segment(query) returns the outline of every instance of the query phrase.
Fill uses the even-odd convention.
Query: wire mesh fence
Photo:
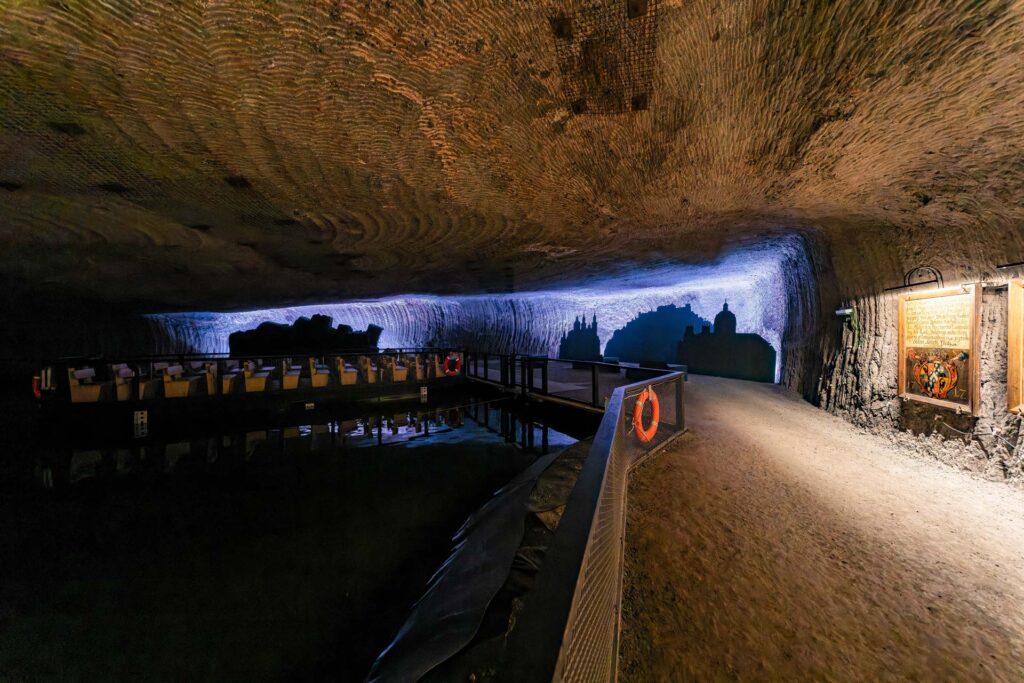
[[[684,430],[683,390],[685,374],[678,372],[614,388],[610,396],[605,416],[532,591],[509,642],[507,680],[554,681],[582,683],[614,681],[617,676],[618,644],[621,607],[627,480],[630,469]]]

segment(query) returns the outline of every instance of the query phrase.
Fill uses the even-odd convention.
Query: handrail
[[[607,370],[625,371],[628,379],[631,372],[648,375],[652,378],[669,375],[675,371],[671,369],[595,361],[554,358],[542,355],[488,353],[490,352],[466,351],[466,375],[469,379],[495,383],[508,388],[519,388],[523,393],[544,400],[552,400],[602,410],[604,406],[601,387],[609,388],[600,378],[607,376]],[[571,395],[571,391],[551,391],[549,385],[549,368],[557,364],[572,364],[575,370],[589,370],[590,392],[586,399]],[[489,363],[491,359],[499,360],[496,377]],[[540,371],[540,384],[535,383],[533,371]],[[482,370],[479,366],[482,358],[484,362]],[[578,377],[570,381],[579,381]]]
[[[618,648],[625,531],[627,476],[632,467],[684,431],[683,397],[684,373],[676,373],[615,388],[604,417],[539,572],[533,589],[526,595],[524,607],[509,638],[501,680],[530,683],[553,681],[572,683],[606,683],[617,679]],[[671,403],[663,391],[663,425],[650,443],[643,443],[630,432],[631,412],[637,396],[645,389],[671,386],[675,389]]]
[[[639,365],[630,365],[622,363],[609,363],[602,361],[581,360],[577,359],[557,358],[552,358],[544,356],[538,356],[538,358],[548,361],[557,361],[575,363],[583,363],[594,366],[621,369],[625,369],[640,370],[652,372],[669,373],[673,371],[663,368],[655,368]]]

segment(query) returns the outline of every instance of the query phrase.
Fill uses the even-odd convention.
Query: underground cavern
[[[0,441],[0,680],[658,681],[723,680],[1022,680],[1024,670],[1024,3],[1013,0],[734,0],[180,0],[0,0]]]

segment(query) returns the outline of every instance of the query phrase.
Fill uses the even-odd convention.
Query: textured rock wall
[[[51,291],[45,296],[28,298],[12,294],[15,290],[0,278],[0,394],[28,397],[29,379],[45,361],[73,356],[111,356],[187,352],[190,348],[167,336],[161,326],[141,315],[63,290]]]
[[[228,351],[228,335],[270,321],[289,324],[299,317],[321,313],[361,330],[371,323],[384,326],[381,347],[402,347],[449,344],[500,352],[519,352],[556,355],[561,335],[572,326],[575,316],[597,314],[601,344],[636,315],[666,304],[689,305],[705,319],[713,319],[727,299],[737,317],[739,331],[760,334],[779,351],[779,380],[812,396],[806,387],[816,388],[821,320],[817,278],[825,260],[817,240],[798,234],[768,236],[734,251],[714,263],[658,269],[638,269],[634,278],[604,281],[559,291],[456,297],[409,296],[386,299],[240,312],[198,312],[141,316],[60,290],[34,302],[5,294],[0,304],[8,313],[0,340],[0,356],[33,360],[76,355],[125,355]]]
[[[820,357],[817,334],[820,321],[815,275],[820,268],[812,258],[816,242],[800,234],[766,236],[735,249],[713,263],[636,270],[632,276],[591,282],[560,290],[458,297],[413,295],[376,300],[226,313],[212,312],[150,315],[164,331],[164,345],[214,352],[227,351],[227,338],[232,332],[252,328],[265,321],[291,323],[298,317],[320,313],[361,330],[371,323],[383,326],[382,347],[408,347],[432,344],[453,344],[499,352],[522,352],[556,355],[561,335],[571,327],[575,316],[597,314],[602,345],[635,315],[668,304],[689,305],[705,319],[712,320],[727,299],[738,320],[738,331],[760,334],[776,349],[792,349],[780,355],[780,374],[787,382],[802,389]]]
[[[28,298],[14,296],[4,280],[0,278],[0,309],[2,316],[0,327],[0,359],[30,362],[73,356],[92,356],[126,354],[133,355],[184,352],[189,348],[168,338],[159,325],[142,315],[64,290],[51,291],[47,296]]]
[[[607,52],[581,69],[561,61],[556,15],[577,23],[586,7],[622,7],[618,0],[426,0],[285,2],[276,0],[84,1],[0,0],[0,271],[34,283],[58,281],[137,311],[236,310],[420,292],[442,294],[537,289],[652,264],[714,258],[723,245],[773,229],[814,228],[830,243],[837,269],[857,276],[846,295],[871,293],[918,262],[953,254],[977,270],[1022,257],[1024,101],[1024,3],[1012,0],[661,0],[647,100],[631,111],[609,116],[579,110],[568,92],[581,82],[597,83],[628,99],[632,84],[615,77],[628,66]],[[627,55],[647,46],[622,35]]]
[[[823,368],[816,398],[822,407],[874,432],[887,434],[927,455],[958,467],[971,470],[993,479],[1024,477],[1024,440],[1021,433],[1022,419],[1007,411],[1007,294],[1005,286],[994,286],[983,289],[981,317],[981,407],[979,416],[957,415],[954,411],[898,398],[898,293],[890,293],[858,298],[854,301],[861,327],[858,340],[851,328],[834,319],[824,338]]]
[[[741,329],[757,332],[779,348],[785,328],[785,299],[781,281],[756,278],[754,283],[761,286],[722,284],[692,291],[635,290],[616,293],[559,292],[473,297],[413,297],[234,313],[157,314],[149,317],[163,329],[163,345],[212,352],[227,352],[227,338],[232,332],[252,328],[265,321],[289,323],[299,317],[320,313],[331,316],[335,324],[344,323],[361,330],[373,322],[385,328],[379,345],[386,348],[448,344],[492,351],[556,355],[560,338],[571,327],[575,316],[597,314],[601,344],[637,313],[670,303],[689,304],[706,318],[713,318],[725,300],[745,300],[750,304],[737,310]]]
[[[799,238],[800,249],[790,251],[783,256],[779,269],[785,294],[786,325],[783,337],[780,383],[799,392],[810,401],[815,402],[821,370],[821,349],[828,336],[829,305],[836,295],[835,283],[828,252],[820,238],[812,232]]]

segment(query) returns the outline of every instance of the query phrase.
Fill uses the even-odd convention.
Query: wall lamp
[[[942,289],[944,285],[943,277],[939,269],[929,266],[918,266],[907,272],[904,277],[904,284],[897,286],[887,288],[883,291],[892,291],[910,288],[923,285],[932,284],[936,284],[938,289]],[[930,277],[927,279],[912,282],[914,277]]]

